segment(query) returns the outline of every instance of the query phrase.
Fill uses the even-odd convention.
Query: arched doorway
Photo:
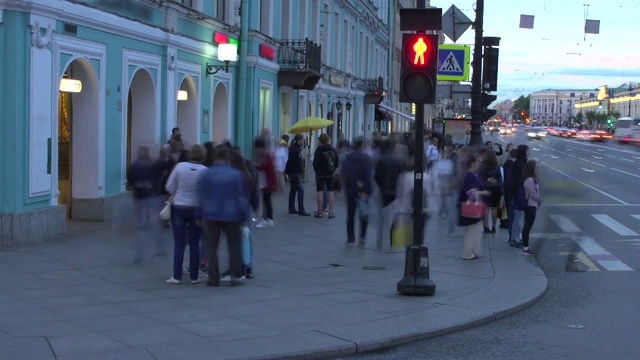
[[[67,207],[67,217],[74,217],[72,203],[74,199],[87,199],[96,197],[99,184],[99,176],[98,161],[100,149],[99,144],[99,85],[95,71],[91,63],[84,58],[77,58],[67,66],[62,76],[58,102],[58,184],[59,192],[58,203]],[[71,81],[76,82],[79,86],[66,87],[61,85]]]
[[[221,83],[217,85],[214,95],[213,102],[213,130],[212,139],[214,143],[219,144],[226,140],[231,138],[229,130],[230,129],[229,112],[229,98],[226,87]]]
[[[149,146],[154,150],[157,141],[156,116],[156,99],[155,90],[152,78],[148,71],[139,68],[134,75],[131,81],[128,94],[127,117],[127,168],[135,158],[137,150],[140,146],[145,145]]]
[[[195,144],[201,143],[200,142],[198,131],[198,120],[199,122],[198,105],[197,101],[198,97],[196,84],[193,78],[188,76],[183,79],[179,89],[186,95],[186,100],[178,100],[177,113],[177,127],[180,128],[183,142],[186,148],[188,148]]]

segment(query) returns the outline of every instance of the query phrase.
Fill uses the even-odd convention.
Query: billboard
[[[444,124],[444,136],[450,135],[454,144],[461,144],[466,145],[469,143],[471,126],[471,119],[464,119],[446,118]]]

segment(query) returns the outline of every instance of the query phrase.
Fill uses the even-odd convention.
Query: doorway
[[[95,198],[100,185],[98,164],[99,152],[99,127],[98,123],[99,95],[98,81],[91,63],[87,59],[78,58],[69,64],[62,76],[58,97],[58,156],[57,160],[58,174],[58,203],[65,206],[67,211],[67,217],[74,217],[73,210],[73,199]]]
[[[132,78],[128,93],[127,108],[127,116],[126,165],[127,169],[134,159],[139,147],[144,145],[155,151],[159,152],[158,143],[159,131],[157,130],[156,99],[154,84],[149,72],[143,69],[138,69]],[[153,152],[152,157],[157,156]]]
[[[221,82],[216,88],[213,100],[213,128],[212,141],[218,145],[231,138],[229,128],[230,128],[229,113],[229,98],[226,87]]]
[[[184,96],[177,100],[178,101],[177,112],[177,126],[180,130],[184,144],[187,149],[196,144],[200,143],[198,128],[198,122],[200,121],[198,107],[198,96],[196,84],[193,78],[187,75],[183,80],[180,86],[180,91],[184,92]]]

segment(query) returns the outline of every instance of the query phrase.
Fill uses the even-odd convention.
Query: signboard
[[[454,144],[461,144],[466,145],[469,143],[471,127],[471,119],[467,119],[447,118],[444,123],[444,136],[450,135]]]
[[[466,45],[462,45],[440,44],[438,51],[438,62],[437,79],[440,81],[468,81],[470,73],[470,47]]]

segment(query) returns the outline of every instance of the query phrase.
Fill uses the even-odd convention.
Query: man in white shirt
[[[425,150],[425,154],[427,166],[427,168],[431,168],[431,167],[434,163],[440,159],[440,154],[438,148],[438,138],[434,136],[434,137],[431,138],[430,143],[426,149]]]

